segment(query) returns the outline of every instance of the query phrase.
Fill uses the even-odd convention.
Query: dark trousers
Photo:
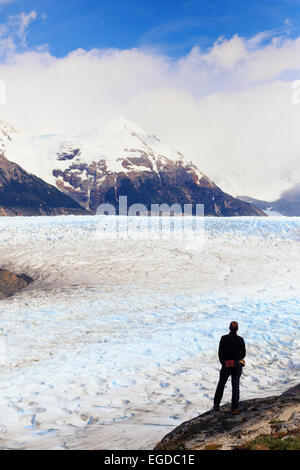
[[[233,367],[226,368],[223,366],[220,372],[220,376],[216,391],[214,398],[214,406],[219,406],[221,402],[223,395],[225,386],[230,375],[231,375],[232,387],[232,409],[234,410],[239,407],[239,384],[242,371],[242,365],[236,365]]]

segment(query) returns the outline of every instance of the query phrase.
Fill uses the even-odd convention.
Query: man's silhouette
[[[218,354],[222,367],[220,373],[220,377],[214,398],[214,410],[219,412],[221,400],[223,396],[224,388],[229,377],[231,375],[232,387],[232,413],[236,414],[240,413],[239,404],[239,383],[243,365],[244,365],[244,361],[242,361],[246,355],[246,350],[243,338],[237,335],[238,327],[238,323],[234,321],[230,323],[230,334],[221,337]]]

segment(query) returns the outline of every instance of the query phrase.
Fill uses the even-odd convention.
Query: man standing
[[[232,414],[240,414],[239,403],[239,384],[242,368],[245,364],[243,360],[246,355],[246,350],[243,338],[237,335],[238,327],[238,323],[236,321],[231,322],[229,327],[230,333],[222,337],[220,341],[218,354],[220,362],[222,366],[220,373],[220,377],[214,398],[214,411],[220,411],[220,404],[223,396],[224,388],[229,377],[231,375],[232,387]]]

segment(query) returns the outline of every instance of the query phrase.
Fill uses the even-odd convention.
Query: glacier
[[[0,313],[0,354],[1,380],[0,384],[1,448],[53,448],[151,449],[162,436],[179,424],[211,408],[219,369],[217,350],[220,336],[226,333],[231,319],[240,322],[240,334],[245,338],[247,349],[246,365],[241,382],[241,399],[279,393],[300,381],[300,345],[299,324],[300,302],[300,218],[204,218],[200,233],[188,244],[182,239],[126,236],[120,237],[100,237],[104,227],[108,227],[112,236],[115,229],[115,218],[102,216],[62,216],[58,217],[0,218],[0,240],[1,268],[31,276],[35,281],[13,297],[1,300]],[[226,388],[224,400],[230,400],[230,387]],[[197,237],[203,236],[203,243],[197,244]],[[147,222],[142,225],[147,232]]]
[[[97,127],[79,135],[60,134],[40,135],[29,134],[18,131],[6,122],[0,121],[0,148],[8,159],[18,164],[27,171],[37,175],[45,181],[56,186],[58,178],[53,175],[53,170],[60,170],[65,171],[73,163],[90,165],[103,159],[110,173],[118,172],[127,173],[131,171],[150,171],[149,166],[142,166],[133,162],[127,167],[123,164],[124,160],[129,157],[134,160],[144,155],[148,155],[152,165],[152,171],[158,172],[160,167],[169,160],[184,165],[192,165],[190,161],[185,159],[182,154],[162,142],[157,136],[149,134],[134,123],[121,116],[102,123]],[[204,175],[193,165],[193,171],[200,180]],[[77,169],[71,170],[81,175],[87,182],[89,176]]]

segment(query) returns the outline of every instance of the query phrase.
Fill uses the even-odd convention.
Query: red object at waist
[[[228,360],[226,361],[225,362],[225,368],[234,367],[235,363],[235,361],[233,360]]]

